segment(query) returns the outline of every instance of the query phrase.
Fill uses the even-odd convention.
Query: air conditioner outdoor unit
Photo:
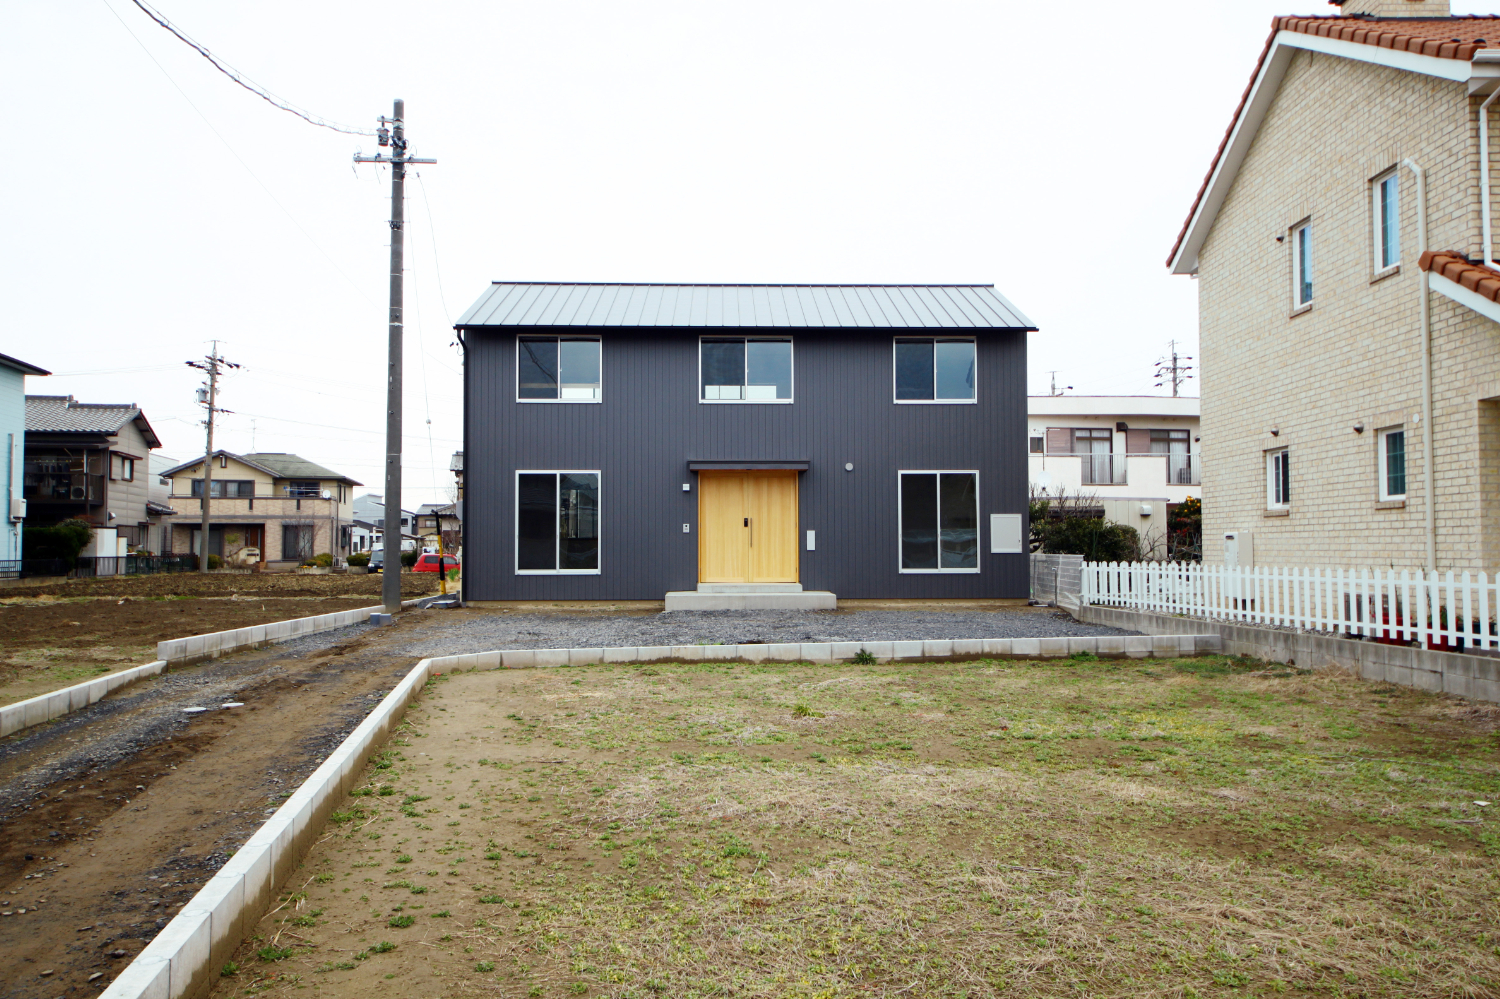
[[[27,514],[27,500],[19,497],[12,497],[10,501],[10,521],[17,522],[24,520]]]

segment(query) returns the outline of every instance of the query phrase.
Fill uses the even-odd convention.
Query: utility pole
[[[1173,398],[1178,397],[1181,384],[1194,376],[1187,373],[1194,367],[1181,362],[1194,360],[1188,356],[1179,356],[1175,339],[1169,342],[1169,356],[1158,360],[1155,376],[1158,380],[1154,387],[1163,387],[1169,381],[1171,385]]]
[[[1062,395],[1063,391],[1072,390],[1073,386],[1069,385],[1064,387],[1062,391],[1059,390],[1056,377],[1057,370],[1050,370],[1051,382],[1050,395],[1054,397]]]
[[[389,295],[387,412],[382,583],[384,611],[391,614],[398,612],[401,604],[401,497],[403,306],[404,183],[406,164],[436,164],[436,159],[421,159],[407,156],[407,141],[404,135],[404,100],[396,99],[391,119],[381,118],[377,134],[379,146],[390,146],[390,155],[369,157],[355,154],[355,163],[390,163],[392,170]]]
[[[198,389],[198,401],[207,407],[207,418],[204,422],[207,428],[201,508],[202,512],[199,552],[199,571],[205,573],[209,571],[208,557],[209,553],[210,513],[215,414],[219,412],[233,412],[216,407],[217,380],[221,366],[238,369],[240,365],[225,360],[217,354],[217,340],[213,340],[211,355],[200,361],[186,361],[187,365],[208,372],[208,387]]]

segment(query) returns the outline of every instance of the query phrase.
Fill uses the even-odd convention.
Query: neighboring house
[[[1496,571],[1500,566],[1500,272],[1493,264],[1491,188],[1497,150],[1493,97],[1500,82],[1500,23],[1492,17],[1449,17],[1447,0],[1347,0],[1339,17],[1280,17],[1168,262],[1174,274],[1196,274],[1200,306],[1205,559],[1280,565],[1331,565]],[[1424,369],[1430,363],[1430,402],[1425,400]],[[1488,141],[1490,162],[1481,164],[1481,144]]]
[[[221,450],[214,453],[210,490],[209,552],[234,562],[243,548],[259,549],[261,560],[276,568],[291,566],[316,555],[330,553],[338,561],[349,555],[353,514],[353,488],[361,483],[295,455],[280,453],[260,453],[240,455]],[[171,526],[171,552],[198,553],[201,528],[204,473],[201,457],[166,470],[162,475],[171,481],[170,501],[179,513],[167,520]]]
[[[451,504],[422,504],[415,513],[415,532],[423,547],[438,547],[441,540],[440,511],[451,508]]]
[[[1144,538],[1167,536],[1168,507],[1201,496],[1199,461],[1199,402],[1198,398],[1057,395],[1029,398],[1029,479],[1033,493],[1039,497],[1095,496],[1107,519],[1136,528]]]
[[[355,499],[353,506],[354,517],[362,525],[371,548],[381,548],[385,521],[385,507],[382,494],[365,494]],[[403,508],[400,515],[402,535],[401,551],[417,550],[419,539],[417,533],[417,513]]]
[[[150,511],[149,453],[162,444],[137,404],[91,404],[78,402],[71,396],[26,396],[25,480],[23,494],[27,502],[27,522],[47,526],[69,519],[82,519],[96,530],[96,542],[85,553],[112,556],[118,552],[117,540],[132,548],[146,547],[151,531],[161,520]]]
[[[464,497],[464,451],[453,452],[450,464],[450,471],[454,473],[456,491],[455,496],[456,502],[461,503]]]
[[[179,511],[171,505],[171,480],[165,477],[165,473],[180,463],[177,459],[158,454],[152,454],[149,461],[150,471],[147,506],[149,516],[158,520],[158,524],[149,533],[140,546],[149,553],[160,554],[171,550],[171,523],[161,523],[161,519],[175,516]]]
[[[49,375],[50,371],[0,353],[0,443],[5,447],[0,462],[4,477],[3,505],[0,512],[4,517],[4,525],[0,532],[0,578],[11,578],[19,574],[19,561],[22,557],[22,528],[27,503],[23,493],[26,426],[25,375]]]
[[[798,286],[539,284],[494,284],[457,324],[466,349],[464,454],[475,456],[464,507],[465,601],[667,599],[667,606],[829,606],[833,598],[1025,598],[1029,591],[1026,553],[1026,333],[1036,328],[990,286]]]

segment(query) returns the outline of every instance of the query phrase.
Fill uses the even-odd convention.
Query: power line
[[[137,7],[160,26],[196,51],[222,73],[238,85],[279,109],[295,115],[312,124],[342,133],[372,137],[377,133],[339,124],[321,116],[305,111],[274,95],[224,63],[205,47],[190,38],[160,14],[149,7],[140,0],[131,0]]]

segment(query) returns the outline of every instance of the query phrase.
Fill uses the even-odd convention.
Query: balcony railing
[[[1133,483],[1139,488],[1158,488],[1162,486],[1197,486],[1201,484],[1197,455],[1187,454],[1142,453],[1137,454],[1065,452],[1031,456],[1046,462],[1056,462],[1075,458],[1079,463],[1079,483],[1083,486],[1125,486]]]
[[[28,475],[23,487],[23,497],[38,504],[53,503],[102,503],[104,499],[104,476],[100,474],[89,474],[81,472],[67,473],[33,473]]]
[[[1168,461],[1168,485],[1191,486],[1200,485],[1198,465],[1190,454],[1171,454],[1161,457],[1166,457]]]
[[[1081,482],[1086,485],[1127,485],[1127,461],[1124,455],[1094,453],[1078,455],[1081,461]]]

